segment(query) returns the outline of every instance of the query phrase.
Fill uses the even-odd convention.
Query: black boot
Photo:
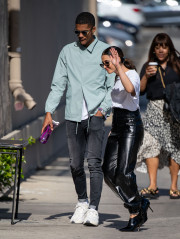
[[[143,197],[142,196],[141,206],[140,213],[142,217],[141,225],[144,224],[147,220],[148,219],[147,214],[148,208],[150,208],[153,213],[153,210],[151,209],[149,200]]]
[[[141,208],[141,197],[138,198],[133,200],[132,202],[128,203],[124,203],[124,207],[127,208],[130,214],[138,214],[140,212]]]
[[[130,214],[136,214],[138,215],[133,218],[130,218],[127,226],[119,230],[122,231],[135,231],[138,227],[138,231],[139,229],[142,224],[142,219],[143,221],[141,210],[141,198],[138,198],[138,197],[130,203],[124,203],[125,208],[127,208],[128,209]]]
[[[130,218],[127,226],[125,227],[120,229],[120,231],[125,232],[135,231],[137,228],[139,232],[141,224],[142,219],[141,214],[139,214],[133,218]]]

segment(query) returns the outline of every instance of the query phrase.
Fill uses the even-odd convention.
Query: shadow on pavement
[[[65,216],[69,216],[70,219],[71,217],[73,213],[74,212],[67,212],[65,213],[55,214],[50,216],[44,219],[47,220],[52,220],[60,218]]]
[[[12,215],[12,214],[13,213],[9,212],[9,208],[2,208],[4,209],[0,209],[0,220],[3,219],[11,219]],[[18,213],[18,218],[17,220],[19,221],[24,220],[28,220],[28,218],[33,214],[29,213]]]

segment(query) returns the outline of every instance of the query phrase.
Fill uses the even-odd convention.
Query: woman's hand
[[[149,78],[155,75],[156,75],[157,71],[157,68],[153,66],[147,66],[146,71],[145,75],[146,73],[146,78]]]
[[[110,51],[112,55],[110,55],[110,58],[113,65],[117,68],[117,66],[119,66],[121,62],[121,59],[118,54],[117,50],[116,50],[113,48],[111,48]]]
[[[145,73],[141,79],[140,86],[140,92],[144,92],[146,88],[148,80],[153,76],[155,76],[157,72],[157,66],[147,66],[145,72]]]
[[[111,48],[110,51],[112,55],[110,55],[110,58],[113,65],[115,66],[116,70],[114,72],[119,76],[123,86],[124,86],[125,90],[133,96],[135,96],[136,95],[134,86],[128,77],[125,72],[128,70],[122,63],[121,59],[118,54],[117,50],[116,50],[113,48]]]

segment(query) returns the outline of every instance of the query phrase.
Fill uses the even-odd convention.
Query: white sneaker
[[[89,203],[87,202],[78,202],[76,205],[75,211],[73,215],[70,220],[71,223],[83,223],[85,216],[86,213],[88,209],[89,205]]]
[[[99,222],[99,216],[97,210],[91,208],[87,210],[83,224],[89,226],[98,226]]]

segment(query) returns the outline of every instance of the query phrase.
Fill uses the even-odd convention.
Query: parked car
[[[110,16],[117,17],[122,20],[127,21],[135,25],[140,25],[143,23],[144,19],[144,17],[141,10],[141,4],[140,4],[135,0],[97,0],[97,15],[100,17],[105,17]]]
[[[121,48],[128,47],[130,47],[134,45],[136,41],[135,37],[127,32],[121,29],[117,29],[117,28],[110,26],[112,27],[105,27],[101,22],[98,26],[98,38],[103,41],[107,43],[112,46],[113,45],[115,45]]]
[[[138,35],[138,34],[140,30],[139,26],[133,24],[126,21],[122,20],[117,17],[114,17],[108,16],[106,17],[98,17],[98,24],[101,24],[106,27],[113,27],[117,29],[122,30],[132,35],[137,39]]]
[[[144,15],[145,19],[143,26],[154,26],[173,25],[180,26],[180,0],[151,0],[144,4],[143,8],[142,6],[142,11]]]

